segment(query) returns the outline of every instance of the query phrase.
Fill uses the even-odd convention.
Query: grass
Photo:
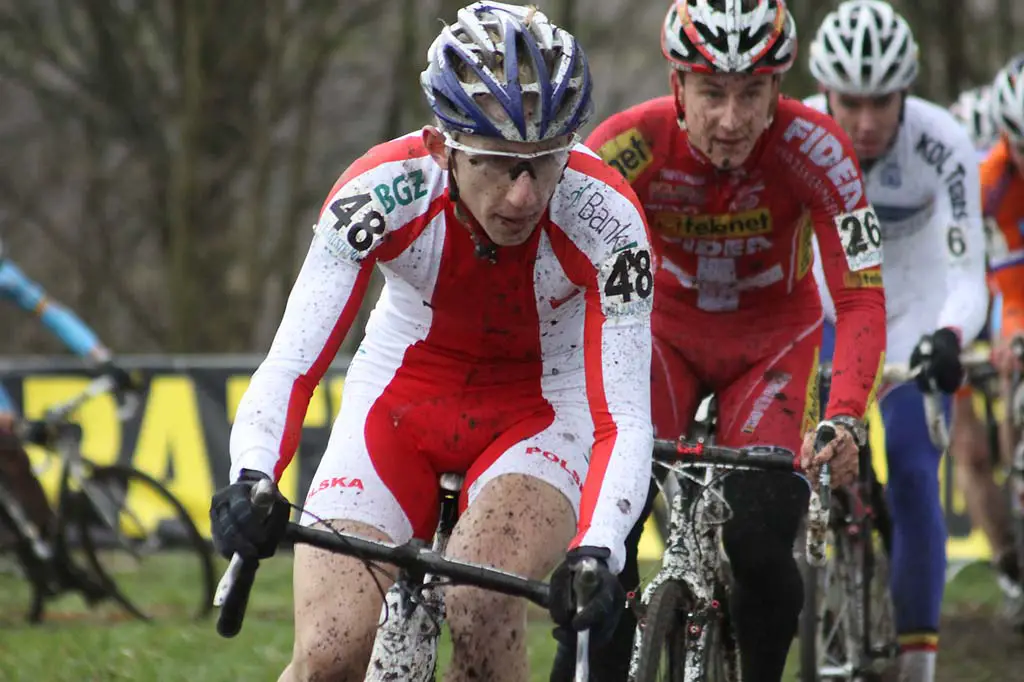
[[[8,593],[0,591],[0,681],[105,682],[126,680],[216,682],[241,679],[274,680],[289,659],[291,648],[291,557],[283,556],[263,562],[242,632],[230,641],[216,636],[213,619],[196,623],[183,616],[188,605],[188,581],[174,560],[167,560],[159,567],[160,575],[148,582],[151,602],[162,604],[168,616],[149,624],[124,619],[114,610],[89,611],[77,597],[68,597],[50,605],[47,622],[33,627],[12,620]],[[975,682],[1014,678],[1024,666],[1020,643],[994,625],[992,616],[1000,601],[989,570],[979,564],[962,571],[948,588],[939,682]],[[553,652],[550,625],[539,612],[530,620],[529,635],[533,681],[547,680],[547,667]],[[446,660],[449,649],[443,642],[441,660]]]

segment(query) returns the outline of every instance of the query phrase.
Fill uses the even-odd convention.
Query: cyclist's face
[[[900,92],[877,96],[858,96],[829,92],[827,94],[830,110],[834,118],[850,137],[856,154],[861,162],[876,160],[885,153],[897,133],[904,96]]]
[[[690,142],[710,159],[713,165],[722,169],[734,168],[742,164],[751,153],[760,136],[770,124],[778,97],[779,79],[769,75],[683,73],[675,72],[673,86],[682,107]]]
[[[435,160],[444,168],[451,168],[458,187],[460,201],[479,223],[486,235],[498,246],[514,246],[527,241],[546,209],[568,162],[571,137],[567,136],[539,143],[521,143],[464,134],[446,140],[442,132],[427,127],[425,134]],[[487,152],[530,155],[521,157],[491,154]]]

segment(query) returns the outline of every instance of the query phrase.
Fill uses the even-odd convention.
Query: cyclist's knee
[[[949,431],[949,451],[958,466],[973,469],[991,469],[991,463],[984,426],[978,420],[969,401],[958,399],[953,409],[953,418]]]
[[[521,637],[526,615],[526,602],[522,599],[472,587],[461,586],[448,588],[445,593],[446,617],[454,640],[465,643],[480,639],[489,640],[496,635],[510,637],[510,646],[517,644],[515,640],[517,636]]]
[[[300,681],[325,679],[338,680],[364,680],[372,648],[383,597],[373,578],[360,560],[331,553],[299,544],[295,549],[294,583],[295,621],[295,639],[292,662],[289,669],[292,680]],[[390,541],[386,534],[365,524],[333,521],[329,524],[340,531],[379,541]]]
[[[506,474],[491,480],[473,497],[457,523],[446,552],[452,558],[488,565],[537,579],[545,577],[564,554],[575,530],[575,510],[567,498],[554,486],[534,477],[521,474]]]
[[[792,543],[785,542],[775,535],[748,524],[740,525],[730,522],[723,533],[723,541],[730,563],[732,573],[737,583],[754,588],[761,586],[773,592],[784,589],[800,589],[802,584],[799,570],[793,557]]]

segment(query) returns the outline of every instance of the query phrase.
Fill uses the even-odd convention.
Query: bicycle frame
[[[780,448],[754,447],[737,450],[706,445],[700,439],[693,445],[656,440],[656,451],[662,458],[679,460],[665,462],[655,458],[655,464],[668,470],[668,478],[678,477],[680,492],[671,499],[670,531],[660,571],[645,588],[641,596],[640,616],[657,589],[666,582],[677,582],[686,586],[693,600],[689,614],[691,644],[687,646],[685,667],[687,680],[705,680],[709,634],[713,626],[725,615],[716,591],[727,589],[729,578],[721,547],[722,526],[728,521],[729,508],[722,490],[722,482],[729,473],[740,470],[769,470],[796,471],[793,453]],[[637,627],[630,664],[630,679],[637,677],[643,640],[643,627]],[[733,654],[726,662],[727,679],[739,679],[739,649],[732,641],[729,647]],[[809,554],[824,557],[824,532],[808,537]],[[811,493],[811,509],[828,510],[816,492]],[[824,529],[828,519],[817,518],[819,525]],[[672,448],[677,456],[669,458],[667,449]]]
[[[58,565],[61,561],[75,566],[67,551],[63,529],[68,517],[68,493],[80,492],[89,499],[93,511],[102,515],[102,520],[111,527],[116,527],[118,510],[111,510],[93,491],[87,481],[89,462],[81,455],[83,432],[81,425],[69,421],[72,413],[79,407],[99,394],[115,390],[116,386],[112,378],[104,375],[90,381],[84,390],[67,401],[49,408],[42,419],[37,422],[22,420],[15,423],[15,433],[23,442],[32,424],[41,424],[48,433],[47,454],[60,462],[58,501],[54,513],[54,529],[40,529],[28,517],[18,500],[0,483],[0,510],[18,536],[19,542],[28,554],[22,558],[26,565],[31,565],[34,575],[26,576],[33,584],[35,591],[34,603],[30,615],[31,620],[39,620],[42,615],[44,595],[51,596],[65,590],[86,588],[112,594],[108,586],[89,580],[86,584],[67,583],[59,577]],[[123,415],[137,404],[137,397],[132,405],[129,399],[122,405],[119,414]]]
[[[367,682],[382,682],[402,677],[418,682],[433,679],[437,657],[437,641],[446,613],[443,591],[437,588],[438,576],[423,572],[402,569],[395,583],[387,592],[381,614],[382,624],[377,631],[366,678]],[[462,487],[463,476],[449,473],[440,476],[441,499],[439,520],[431,548],[437,555],[443,555],[458,517],[458,497]],[[418,599],[411,598],[414,593],[419,595]]]
[[[709,630],[707,626],[721,617],[720,604],[714,597],[715,586],[727,584],[728,577],[720,556],[721,524],[727,508],[721,493],[721,467],[705,466],[701,476],[695,476],[690,472],[659,463],[669,470],[667,478],[682,477],[677,493],[671,498],[670,531],[660,569],[655,577],[643,590],[641,604],[647,605],[656,589],[665,582],[676,581],[686,585],[695,602],[691,611],[691,622],[697,629],[695,645],[686,649],[686,667],[688,678],[694,670],[692,679],[703,680],[705,673],[705,659],[702,653],[706,650]],[[644,629],[637,627],[630,664],[630,677],[636,678]],[[738,669],[738,661],[730,661],[734,671]],[[683,524],[688,517],[692,525]],[[690,496],[696,486],[697,495]]]

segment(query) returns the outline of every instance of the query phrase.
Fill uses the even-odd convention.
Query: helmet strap
[[[448,151],[448,173],[449,197],[453,204],[453,210],[455,217],[465,228],[469,234],[474,244],[474,254],[480,259],[489,261],[492,265],[497,262],[497,245],[485,234],[481,234],[482,230],[478,228],[475,221],[467,214],[460,200],[460,192],[454,171],[454,152]]]

